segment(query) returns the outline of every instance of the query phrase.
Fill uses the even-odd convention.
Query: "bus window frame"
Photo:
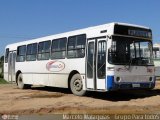
[[[53,61],[55,59],[65,59],[66,57],[67,51],[66,53],[67,49],[67,37],[63,37],[61,38],[53,39],[51,42],[51,53],[50,57]],[[52,50],[53,46],[53,42],[56,41],[62,41],[60,40],[65,40],[65,50],[58,50],[54,51]],[[53,52],[65,52],[65,54],[64,58],[63,57],[57,58],[53,58],[52,55]],[[59,42],[58,43],[59,45]]]
[[[17,50],[16,61],[17,62],[25,62],[26,60],[26,49],[27,51],[26,45],[20,45],[22,46],[17,46]],[[19,48],[21,47],[25,47],[25,51],[24,55],[19,55]],[[22,57],[20,56],[24,56],[24,60],[22,61],[19,60],[19,61],[18,60],[18,57]]]
[[[35,43],[28,44],[26,46],[26,50],[27,48],[26,52],[26,61],[36,61],[37,59],[38,47],[38,43],[37,42]],[[36,48],[37,46],[36,50],[36,54],[28,54],[27,52],[28,52],[28,48],[27,47],[30,45],[32,45],[32,47],[33,47],[34,44],[36,44]],[[35,59],[33,60],[27,60],[27,55],[35,55]],[[34,52],[32,50],[33,48],[32,49],[31,47],[31,52]]]
[[[87,36],[86,34],[80,34],[78,35],[70,36],[68,37],[67,46],[67,51],[66,49],[67,55],[67,59],[71,59],[80,58],[84,58],[86,53],[85,50],[86,50]],[[73,49],[74,48],[70,49],[69,48],[68,44],[69,46],[69,39],[75,37],[76,37],[75,44],[76,42],[75,47],[77,46],[77,37],[79,36],[83,36],[84,35],[85,39],[85,41],[84,48],[75,48]],[[68,52],[71,51],[82,50],[83,49],[84,52],[82,57],[77,56],[79,57],[77,57],[73,56],[75,57],[69,57]]]
[[[37,59],[38,61],[49,60],[51,56],[51,40],[46,40],[48,41],[42,41],[38,43],[37,52]],[[43,52],[39,53],[39,44],[41,43],[45,44],[44,43],[46,42],[50,42],[49,52],[44,51],[46,52]],[[49,53],[49,57],[46,59],[39,59],[38,56],[40,53],[41,55],[45,53]],[[45,47],[43,44],[44,49]],[[42,57],[41,56],[41,58],[42,58]]]

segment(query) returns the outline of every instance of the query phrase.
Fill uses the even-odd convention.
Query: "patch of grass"
[[[0,84],[6,84],[9,83],[2,78],[0,78]]]

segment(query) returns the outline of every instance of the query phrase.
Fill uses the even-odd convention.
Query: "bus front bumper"
[[[135,82],[137,83],[133,82],[119,82],[119,83],[114,81],[114,76],[107,76],[106,81],[106,87],[108,91],[123,90],[127,90],[131,89],[129,90],[136,89],[153,89],[155,86],[155,80],[152,82]]]

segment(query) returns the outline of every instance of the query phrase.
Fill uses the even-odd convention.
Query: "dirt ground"
[[[0,87],[0,115],[5,114],[18,114],[22,115],[33,114],[51,114],[62,113],[71,114],[69,113],[76,114],[112,114],[121,113],[119,114],[140,113],[138,114],[149,113],[151,114],[156,113],[160,113],[160,81],[158,81],[154,90],[148,91],[140,90],[142,91],[126,91],[106,93],[96,92],[89,92],[87,96],[81,97],[73,95],[68,89],[55,88],[49,87],[33,87],[30,89],[24,90],[18,89],[16,85],[14,84],[1,84]]]

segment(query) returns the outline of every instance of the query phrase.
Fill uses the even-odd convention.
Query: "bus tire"
[[[31,85],[25,84],[23,83],[23,79],[22,74],[21,72],[18,76],[17,82],[18,88],[22,89],[26,89],[31,88]]]
[[[83,90],[83,86],[82,79],[80,75],[81,74],[74,74],[71,79],[70,84],[70,88],[73,94],[78,96],[82,96],[86,94],[86,90]]]

